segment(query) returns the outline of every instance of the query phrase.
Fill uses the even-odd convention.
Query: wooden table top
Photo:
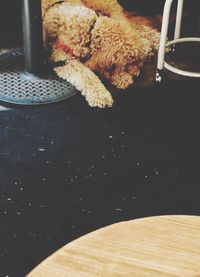
[[[200,217],[196,216],[159,216],[129,221],[115,224],[101,229],[84,236],[68,244],[48,258],[32,271],[27,277],[124,277],[158,277],[200,277]]]

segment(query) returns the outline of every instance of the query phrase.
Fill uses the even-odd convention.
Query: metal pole
[[[158,58],[157,69],[162,70],[164,65],[165,51],[167,39],[168,32],[169,22],[170,13],[173,0],[166,0],[164,8],[164,10],[162,24],[161,32],[160,43],[158,54]]]
[[[169,21],[170,16],[171,8],[173,1],[174,0],[166,0],[164,7],[163,17],[162,24],[160,40],[160,43],[158,53],[157,69],[156,74],[156,80],[157,82],[161,82],[162,81],[162,77],[164,65],[165,59],[165,53],[167,38],[168,33]]]
[[[42,75],[44,66],[44,55],[43,38],[42,23],[41,0],[22,0],[22,21],[23,37],[24,49],[25,67],[25,71],[30,74],[37,75]]]

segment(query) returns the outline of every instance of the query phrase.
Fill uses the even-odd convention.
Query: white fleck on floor
[[[10,109],[0,105],[0,112],[10,110]]]

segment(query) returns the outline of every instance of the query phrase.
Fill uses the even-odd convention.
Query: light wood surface
[[[101,229],[91,233],[65,246],[47,259],[28,275],[28,277],[123,277],[158,277],[200,277],[200,217],[194,216],[161,216],[129,221],[116,224]]]

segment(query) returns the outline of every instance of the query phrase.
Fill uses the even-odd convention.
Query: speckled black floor
[[[82,235],[98,228],[118,221],[159,214],[200,214],[200,149],[199,120],[200,116],[199,101],[200,82],[195,80],[169,83],[161,87],[128,92],[115,95],[115,105],[112,109],[106,110],[90,109],[82,98],[78,95],[65,102],[55,105],[37,108],[14,109],[0,113],[0,276],[22,277],[41,261],[53,252],[68,242]]]

